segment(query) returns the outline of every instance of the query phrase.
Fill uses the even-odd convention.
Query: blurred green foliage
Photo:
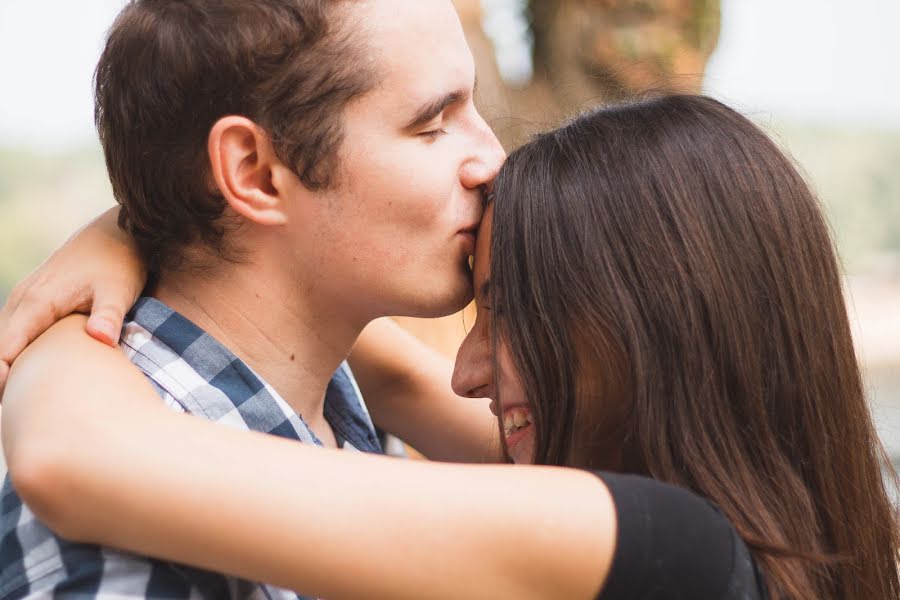
[[[881,132],[846,128],[802,127],[794,125],[777,126],[775,135],[805,170],[812,185],[817,189],[831,220],[841,255],[850,274],[864,272],[888,257],[900,258],[900,132]]]
[[[74,231],[92,217],[113,203],[100,148],[89,147],[80,150],[50,155],[21,150],[0,148],[0,301],[4,298],[14,284],[31,270]]]

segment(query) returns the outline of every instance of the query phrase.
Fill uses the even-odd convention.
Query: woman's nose
[[[459,349],[451,382],[452,387],[455,393],[460,396],[473,398],[492,397],[492,385],[493,381],[492,364],[490,356],[490,345],[486,337],[475,335],[476,329],[468,334]]]

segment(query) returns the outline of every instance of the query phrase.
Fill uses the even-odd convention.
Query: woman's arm
[[[391,319],[385,318],[374,321],[363,331],[353,348],[349,361],[376,425],[402,439],[430,459],[457,462],[502,462],[502,454],[497,420],[489,410],[487,400],[462,398],[453,393],[450,383],[453,370],[452,362],[416,338]]]
[[[83,318],[71,318],[50,329],[17,362],[10,377],[3,415],[3,440],[14,485],[40,518],[65,536],[272,583],[328,598],[593,598],[607,575],[612,558],[616,529],[615,511],[608,490],[595,476],[575,471],[535,467],[469,466],[413,462],[316,449],[271,436],[235,431],[165,409],[144,379],[119,352],[83,335]]]

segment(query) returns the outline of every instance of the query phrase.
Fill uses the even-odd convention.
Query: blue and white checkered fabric
[[[0,600],[27,598],[67,598],[113,600],[145,598],[198,599],[298,599],[296,593],[223,575],[129,554],[98,546],[70,543],[52,534],[22,502],[7,477],[3,485],[0,517]],[[135,306],[126,323],[121,344],[128,356],[147,376],[168,407],[235,428],[263,432],[311,444],[322,445],[307,425],[271,387],[219,342],[157,300],[143,297]],[[325,415],[343,449],[355,451],[382,452],[375,431],[349,367],[344,362],[335,373],[326,392]]]

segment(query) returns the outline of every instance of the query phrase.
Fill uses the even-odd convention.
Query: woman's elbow
[[[70,539],[79,538],[79,516],[89,504],[84,497],[97,459],[105,454],[112,435],[108,407],[112,402],[98,394],[98,382],[109,383],[109,373],[124,370],[114,368],[122,358],[119,351],[100,344],[84,335],[84,317],[68,317],[52,327],[22,353],[13,365],[3,396],[2,440],[11,482],[18,495],[37,517],[55,532]]]
[[[45,439],[21,442],[7,454],[8,477],[15,491],[23,503],[51,530],[62,537],[71,540],[79,540],[78,513],[74,506],[77,499],[73,497],[77,468],[73,461],[72,449],[60,440],[50,440]]]

